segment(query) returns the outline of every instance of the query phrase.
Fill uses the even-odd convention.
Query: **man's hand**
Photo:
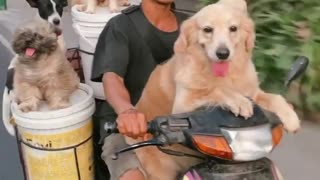
[[[146,134],[147,130],[147,123],[144,114],[137,111],[138,110],[133,109],[129,109],[119,114],[118,115],[117,121],[119,132],[124,135],[134,138],[142,137]]]
[[[139,112],[135,109],[131,107],[133,107],[130,100],[130,96],[128,91],[125,86],[123,78],[115,73],[111,72],[104,73],[103,79],[104,93],[105,91],[106,98],[109,103],[113,108],[118,115],[117,121],[119,132],[124,135],[134,138],[142,137],[146,134],[147,130],[147,123],[144,114]]]

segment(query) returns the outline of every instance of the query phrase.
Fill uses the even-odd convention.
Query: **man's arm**
[[[119,15],[118,18],[111,19],[100,35],[95,52],[91,80],[98,82],[102,81],[106,99],[118,115],[117,121],[119,132],[127,136],[136,137],[143,135],[146,131],[146,121],[143,114],[135,110],[130,101],[130,95],[125,86],[123,78],[126,76],[127,70],[129,63],[129,38],[124,30],[127,24],[126,19],[122,19]]]
[[[110,105],[111,105],[117,114],[121,114],[120,113],[133,108],[130,101],[130,96],[124,84],[124,82],[123,78],[116,74],[112,72],[108,72],[103,75],[103,84],[105,96]]]
[[[111,72],[108,72],[103,74],[103,83],[104,91],[106,98],[109,103],[113,108],[118,115],[117,122],[119,131],[123,134],[134,138],[137,137],[142,136],[146,133],[147,129],[147,125],[146,120],[144,114],[141,113],[135,110],[130,100],[130,96],[124,84],[124,79],[115,73]]]

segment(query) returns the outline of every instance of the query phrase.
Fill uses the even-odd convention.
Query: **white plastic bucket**
[[[92,45],[88,40],[81,36],[80,35],[79,42],[79,48],[84,51],[80,51],[81,60],[81,64],[83,68],[83,71],[85,79],[86,84],[87,84],[94,89],[94,94],[95,98],[103,100],[105,99],[104,90],[103,92],[103,87],[102,83],[100,83],[94,82],[90,80],[93,61],[93,55],[95,49],[95,45]],[[88,54],[88,53],[92,53],[92,54]]]
[[[85,83],[92,87],[94,91],[95,98],[105,100],[102,83],[99,83],[91,81],[91,73],[93,61],[93,55],[99,36],[109,19],[118,14],[119,13],[111,13],[105,8],[98,7],[95,14],[88,14],[81,12],[77,11],[77,6],[73,6],[72,8],[73,26],[74,30],[79,36],[79,44],[81,60],[81,64],[83,68],[84,77],[85,79]]]
[[[11,111],[13,119],[16,125],[16,133],[24,164],[25,174],[26,178],[32,180],[56,180],[83,179],[94,180],[93,151],[93,140],[92,138],[93,126],[91,117],[95,109],[95,103],[93,97],[93,92],[92,88],[84,84],[80,84],[79,89],[74,92],[70,98],[72,105],[64,109],[49,111],[47,105],[44,103],[41,104],[39,111],[24,113],[18,109],[18,105],[14,102],[11,103]],[[6,119],[7,123],[8,124],[9,119]]]
[[[93,56],[98,39],[107,22],[113,17],[120,13],[111,13],[107,7],[97,7],[95,14],[89,14],[82,12],[77,11],[77,5],[72,7],[72,13],[73,27],[75,31],[79,36],[79,44],[81,60],[81,64],[83,68],[85,83],[93,88],[95,98],[104,100],[105,98],[102,83],[98,83],[91,81],[91,73],[93,61]],[[142,0],[131,0],[130,3],[133,4],[139,4]],[[121,7],[122,10],[126,7]]]

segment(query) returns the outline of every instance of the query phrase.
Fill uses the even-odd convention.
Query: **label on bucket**
[[[58,132],[50,133],[49,129],[47,133],[43,130],[38,132],[25,130],[22,128],[19,129],[23,143],[21,143],[22,147],[24,162],[28,179],[33,180],[94,180],[93,153],[92,128],[92,121],[87,121],[84,125],[78,128],[74,128],[71,130],[65,130],[62,132]]]

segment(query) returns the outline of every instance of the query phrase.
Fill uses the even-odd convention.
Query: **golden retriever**
[[[72,6],[77,4],[81,4],[80,5],[78,9],[80,11],[82,11],[86,13],[91,13],[89,14],[95,13],[95,10],[97,6],[108,6],[111,12],[119,12],[120,10],[119,6],[126,6],[130,5],[129,0],[71,0],[71,2]]]
[[[192,111],[200,106],[209,105],[215,105],[224,107],[229,109],[237,116],[239,115],[247,118],[253,115],[253,104],[247,97],[251,98],[254,102],[266,109],[276,113],[281,119],[286,130],[292,132],[300,129],[300,122],[296,114],[283,97],[279,95],[271,94],[265,92],[259,88],[259,83],[256,70],[251,60],[255,39],[254,24],[247,12],[247,6],[244,0],[233,1],[227,0],[220,0],[219,2],[205,7],[193,16],[184,22],[181,27],[181,32],[174,46],[174,56],[164,64],[157,67],[153,72],[150,77],[139,101],[136,106],[139,111],[143,112],[146,116],[147,120],[152,120],[155,116]],[[190,158],[170,156],[161,152],[156,147],[149,147],[135,150],[144,171],[147,179],[168,180],[175,179],[178,173],[183,171],[198,162],[198,160]],[[170,146],[178,151],[189,152],[192,151],[180,145]],[[127,142],[131,144],[137,141],[127,138]]]

